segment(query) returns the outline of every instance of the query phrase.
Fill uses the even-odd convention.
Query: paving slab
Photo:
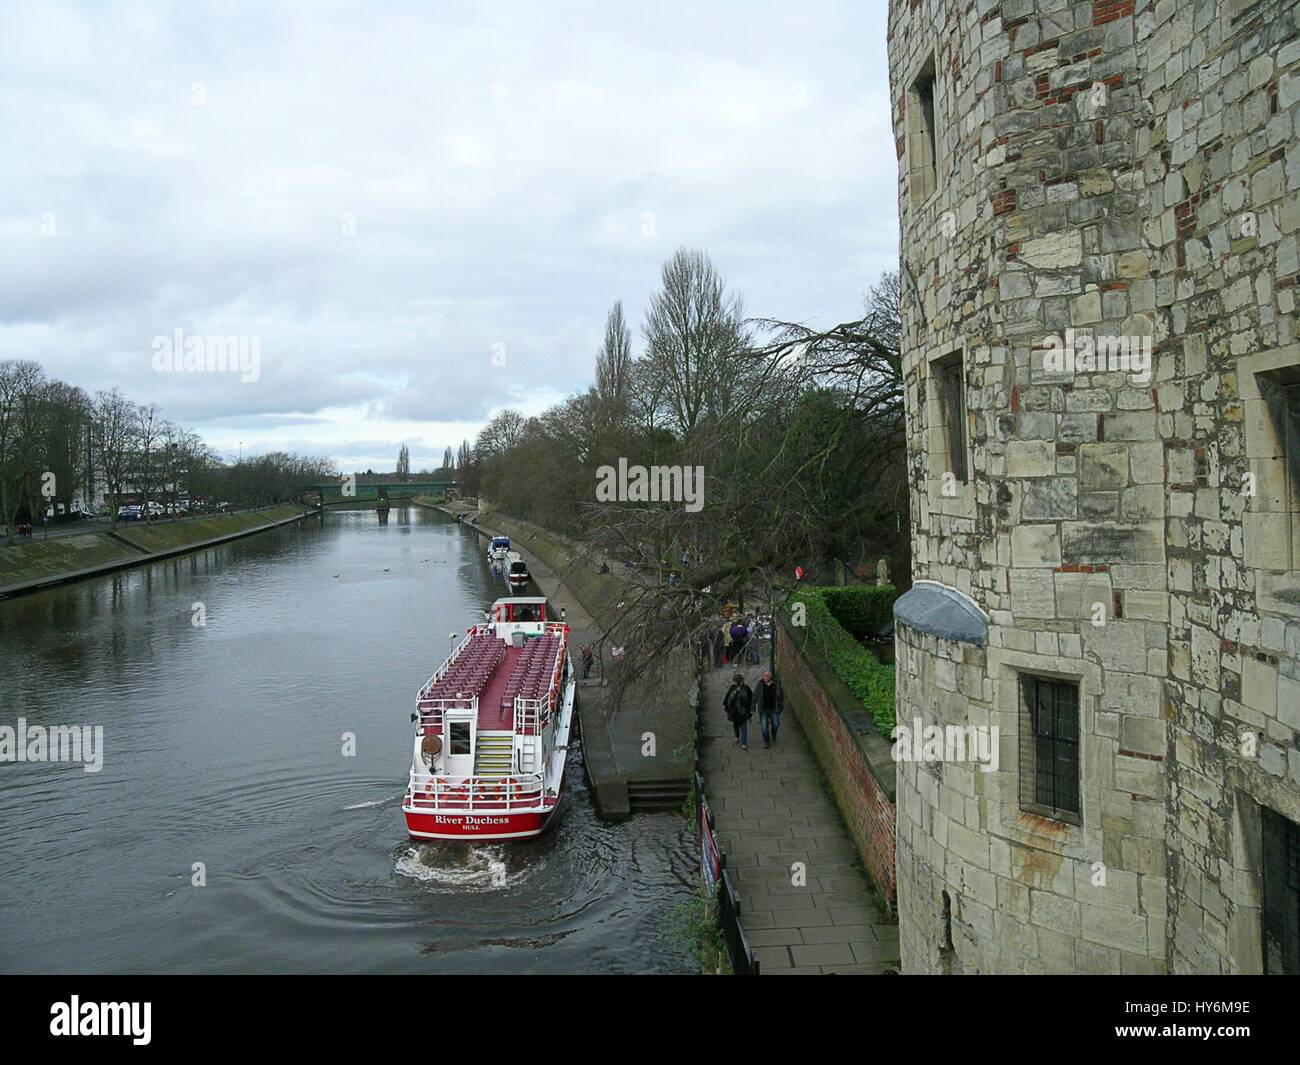
[[[879,908],[835,803],[821,785],[817,761],[797,719],[790,712],[783,715],[777,743],[764,750],[757,717],[751,719],[748,750],[741,749],[721,708],[723,694],[737,667],[725,667],[706,676],[700,741],[701,767],[720,843],[727,856],[727,866],[741,900],[741,920],[764,975],[879,973],[898,965],[898,929]],[[746,666],[740,669],[753,687],[764,667]]]

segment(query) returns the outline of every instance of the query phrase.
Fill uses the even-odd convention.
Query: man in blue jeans
[[[736,738],[742,749],[747,751],[748,721],[753,713],[753,692],[746,683],[743,674],[738,672],[734,675],[732,684],[728,689],[724,697],[724,711],[732,723]]]
[[[781,705],[781,692],[770,671],[765,671],[756,688],[755,695],[765,749],[776,741],[780,723]]]

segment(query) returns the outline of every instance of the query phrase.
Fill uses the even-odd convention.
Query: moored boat
[[[517,552],[509,551],[506,557],[506,578],[512,592],[521,592],[525,590],[531,578],[525,561]]]
[[[511,544],[509,537],[503,536],[494,536],[489,543],[487,550],[488,562],[498,564],[503,563],[510,552]]]
[[[493,603],[489,621],[470,627],[465,638],[417,694],[412,764],[403,810],[409,834],[415,839],[494,840],[525,839],[542,833],[561,800],[577,682],[569,652],[569,627],[550,618],[547,601],[541,597],[506,597]]]

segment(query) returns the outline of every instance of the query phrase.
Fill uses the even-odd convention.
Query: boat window
[[[472,753],[472,738],[470,722],[449,722],[449,754],[454,755],[468,755]]]

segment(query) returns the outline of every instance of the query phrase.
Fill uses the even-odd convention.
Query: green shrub
[[[900,593],[892,586],[873,586],[828,587],[817,589],[832,614],[854,637],[861,639],[874,637],[892,621],[894,603]]]
[[[853,634],[835,615],[828,604],[828,599],[838,597],[839,604],[855,602],[861,604],[851,615],[863,623],[887,598],[891,608],[896,588],[861,588],[872,595],[856,597],[839,595],[845,592],[855,593],[858,589],[830,588],[806,588],[795,594],[789,602],[805,604],[806,612],[806,630],[810,640],[817,648],[839,678],[865,706],[881,734],[888,738],[895,725],[895,671],[893,666],[883,664],[854,638]],[[873,635],[885,626],[883,621],[866,630]]]
[[[731,974],[731,967],[724,937],[718,917],[715,892],[707,888],[701,879],[691,895],[676,906],[668,918],[670,939],[693,957],[704,974]]]

